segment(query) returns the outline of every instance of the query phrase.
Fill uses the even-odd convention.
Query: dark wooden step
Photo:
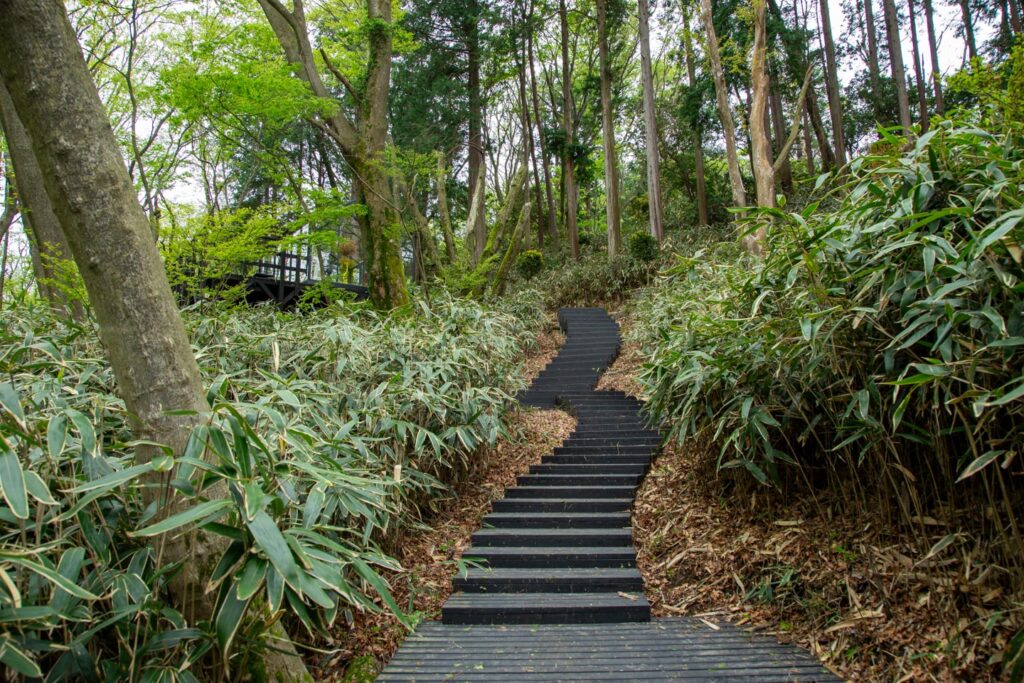
[[[619,529],[630,526],[630,513],[626,511],[596,513],[576,512],[491,512],[483,518],[484,528],[505,529]]]
[[[507,499],[620,499],[631,498],[635,491],[635,486],[627,485],[612,486],[519,486],[508,489],[505,494]]]
[[[643,592],[643,580],[637,568],[614,569],[610,568],[473,568],[456,576],[453,582],[453,590],[469,593],[572,593]],[[530,600],[529,595],[525,595],[523,600]]]
[[[657,444],[648,444],[646,445],[574,445],[560,446],[553,449],[553,455],[560,455],[599,454],[604,455],[645,455],[649,456],[658,450]]]
[[[587,475],[575,474],[540,474],[520,475],[517,479],[517,485],[535,487],[564,487],[627,486],[634,489],[639,485],[642,474],[591,474]]]
[[[619,568],[636,567],[636,556],[632,546],[591,546],[587,547],[543,546],[504,546],[474,547],[468,549],[463,556],[463,561],[470,560],[477,561],[489,567],[517,567],[594,568],[602,567]]]
[[[648,466],[652,459],[651,455],[631,453],[617,454],[579,453],[548,455],[542,458],[542,464],[628,464]]]
[[[530,600],[524,600],[522,595],[457,593],[452,595],[442,608],[442,619],[445,624],[529,624],[643,622],[650,620],[650,607],[642,593],[623,595],[615,593],[533,593]]]
[[[632,530],[628,527],[610,528],[508,528],[482,529],[474,533],[471,538],[474,547],[632,547]]]
[[[617,474],[634,475],[642,475],[645,471],[644,464],[620,464],[610,463],[588,464],[542,464],[531,465],[530,474],[543,475],[559,475],[570,476],[574,475],[595,476],[604,474],[613,475]]]

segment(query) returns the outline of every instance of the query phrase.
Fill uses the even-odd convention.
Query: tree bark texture
[[[572,86],[569,59],[569,38],[566,0],[559,0],[559,6],[562,70],[563,127],[565,138],[562,163],[563,183],[565,198],[565,228],[572,258],[579,258],[577,214],[578,199],[575,175],[573,152],[575,142],[574,133],[574,112]]]
[[[843,167],[846,163],[846,153],[843,116],[840,95],[835,48],[832,31],[828,0],[820,0],[819,4],[821,13],[821,31],[823,40],[826,63],[826,82],[833,136],[833,145],[837,164]]]
[[[638,0],[639,38],[641,53],[641,73],[643,93],[646,140],[649,220],[651,233],[660,243],[664,238],[663,209],[660,181],[660,155],[658,141],[656,109],[652,62],[650,49],[649,30],[649,0]]]
[[[714,26],[711,0],[701,0],[701,13],[707,36],[707,51],[715,87],[718,113],[722,125],[733,203],[737,208],[746,206],[745,192],[737,154],[735,129],[729,104],[729,97],[721,61],[718,41]]]
[[[17,114],[27,130],[51,205],[85,283],[107,353],[136,438],[166,444],[180,453],[190,433],[208,409],[203,383],[159,254],[101,102],[61,0],[0,0],[0,74],[7,84]],[[192,540],[169,540],[164,552],[169,561],[187,560],[173,587],[181,610],[191,618],[208,617],[212,606],[203,597],[204,584],[222,546],[216,536],[197,533]],[[170,510],[164,487],[155,485],[146,492],[164,514]],[[161,451],[151,447],[138,447],[135,456],[143,462]],[[185,416],[168,411],[194,411]]]
[[[613,107],[612,103],[611,84],[612,77],[608,41],[607,12],[607,0],[597,0],[597,20],[600,67],[600,92],[602,119],[607,229],[607,247],[609,256],[615,256],[622,248],[621,227],[621,216]]]
[[[902,53],[897,15],[894,0],[883,0],[883,7],[885,16],[892,77],[896,88],[900,122],[906,136],[910,136],[912,132],[912,126]]]
[[[74,269],[72,254],[46,190],[44,179],[32,147],[32,142],[15,109],[14,103],[4,83],[0,79],[0,124],[7,142],[17,194],[32,253],[33,269],[39,291],[50,303],[57,315],[70,315],[77,320],[85,317],[85,311],[80,302],[70,302],[57,283],[62,276],[61,271],[67,268]]]
[[[707,195],[704,164],[703,145],[703,133],[697,125],[693,133],[694,159],[696,186],[696,196],[698,211],[698,225],[707,225],[709,221],[708,200]],[[693,43],[689,17],[687,17],[687,25],[684,31],[685,53],[689,84],[692,88],[696,84],[695,69],[695,58],[693,50]]]
[[[483,143],[483,100],[481,84],[481,61],[479,35],[479,0],[469,0],[469,9],[464,29],[465,33],[467,60],[467,83],[469,107],[468,136],[468,168],[470,207],[472,209],[472,198],[476,195],[477,183],[486,182],[486,173],[479,173],[485,163]],[[484,215],[484,206],[481,202],[477,207],[477,212],[470,215],[468,220],[473,229],[475,241],[475,255],[478,260],[482,253],[486,239],[487,230]]]
[[[931,78],[933,85],[936,111],[941,115],[945,112],[944,100],[941,79],[941,72],[938,55],[937,40],[934,23],[933,0],[923,0],[925,15],[931,65]]]
[[[927,108],[923,70],[917,27],[916,13],[917,9],[914,0],[907,0],[909,16],[908,18],[911,34],[912,57],[914,61],[915,86],[918,103],[920,121],[922,132],[927,130],[929,121]]]
[[[549,155],[543,133],[541,108],[536,75],[534,65],[533,30],[533,24],[534,2],[530,0],[530,6],[528,15],[529,27],[527,34],[527,58],[529,69],[531,95],[534,115],[534,122],[537,128],[537,132],[544,179],[546,207],[546,217],[549,235],[553,247],[557,251],[560,242],[557,221],[557,213],[554,201]]]

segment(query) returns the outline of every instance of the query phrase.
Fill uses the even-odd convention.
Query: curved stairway
[[[568,338],[556,357],[518,398],[526,406],[567,409],[577,417],[577,429],[494,504],[463,557],[481,564],[454,579],[454,592],[442,608],[442,624],[425,624],[409,636],[377,681],[485,680],[490,681],[574,680],[837,681],[806,653],[768,638],[757,638],[729,626],[713,628],[698,620],[671,619],[652,621],[632,541],[630,514],[635,492],[660,444],[659,433],[645,425],[639,401],[620,392],[594,390],[599,377],[618,354],[621,341],[618,326],[602,308],[561,309],[558,320]]]

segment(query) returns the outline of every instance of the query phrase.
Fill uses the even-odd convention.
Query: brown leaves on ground
[[[506,416],[510,439],[501,441],[495,449],[481,454],[487,461],[468,480],[457,486],[450,499],[437,503],[435,513],[423,521],[422,528],[406,532],[394,544],[394,555],[404,570],[388,577],[396,601],[406,612],[426,620],[439,618],[442,605],[451,593],[453,577],[458,569],[463,552],[469,546],[471,534],[481,527],[483,516],[490,511],[492,501],[502,498],[506,488],[514,485],[518,475],[526,473],[531,465],[537,463],[575,429],[575,419],[560,411],[514,410]],[[349,663],[369,656],[381,665],[391,657],[405,635],[405,630],[395,617],[386,613],[356,613],[352,622],[347,624],[341,618],[330,641],[319,646],[328,653],[312,663],[317,681],[342,681]],[[561,343],[557,334],[548,331],[541,335],[539,352],[530,356],[526,365],[537,365],[537,358],[552,357]],[[361,681],[364,677],[356,675],[347,680]],[[358,668],[366,667],[367,662],[364,658]]]
[[[1000,681],[1000,659],[1010,637],[1022,626],[1021,601],[1004,596],[1005,572],[982,564],[968,547],[949,548],[927,559],[927,548],[937,535],[955,532],[957,519],[922,521],[934,533],[924,542],[875,510],[852,512],[838,491],[821,491],[788,501],[777,490],[749,485],[740,475],[715,472],[716,445],[691,441],[687,448],[669,444],[656,461],[638,493],[633,519],[640,568],[655,616],[691,615],[711,621],[722,620],[765,632],[807,648],[841,676],[852,681]],[[598,386],[642,395],[634,377],[642,362],[637,350],[628,345]]]

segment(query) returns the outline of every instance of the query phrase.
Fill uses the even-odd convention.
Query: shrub
[[[544,266],[544,258],[542,252],[535,250],[526,250],[517,257],[515,266],[517,272],[522,278],[527,279],[533,278],[540,273]]]
[[[656,264],[638,261],[628,256],[609,257],[601,252],[582,257],[578,260],[568,260],[559,267],[550,268],[530,284],[543,294],[545,304],[549,309],[567,306],[587,306],[622,301],[629,297],[636,288],[647,286],[657,271]]]
[[[697,431],[720,435],[722,467],[743,466],[761,481],[776,479],[782,462],[857,467],[870,457],[898,460],[923,478],[934,477],[939,489],[982,472],[1001,477],[995,467],[1024,436],[1024,320],[1021,296],[1022,197],[1024,152],[1018,133],[998,135],[945,122],[921,137],[905,156],[866,157],[853,162],[848,195],[836,211],[817,215],[813,204],[800,214],[769,213],[775,220],[765,263],[758,269],[732,251],[700,254],[680,261],[673,271],[671,285],[652,293],[638,308],[642,320],[637,332],[654,348],[654,359],[642,377],[652,392],[652,409],[670,421],[677,437]]]
[[[0,482],[6,504],[0,511],[0,609],[7,615],[0,639],[0,662],[29,678],[49,671],[47,680],[212,680],[220,674],[189,671],[208,651],[219,651],[223,665],[244,670],[260,650],[263,631],[284,613],[310,631],[322,630],[335,616],[384,605],[400,614],[380,573],[396,567],[386,551],[396,531],[415,522],[440,494],[476,465],[478,451],[499,438],[510,393],[519,389],[519,351],[534,335],[539,313],[525,320],[474,303],[443,298],[405,318],[383,316],[367,309],[330,308],[309,316],[279,313],[269,308],[187,317],[213,409],[210,420],[194,432],[184,453],[137,466],[127,417],[94,328],[51,319],[43,308],[2,312],[2,364]],[[165,597],[168,583],[179,569],[163,560],[155,533],[184,531],[197,523],[201,534],[225,535],[228,548],[212,575],[213,622],[192,623]],[[153,510],[142,505],[142,479],[153,472],[171,472],[181,512],[153,526]],[[232,496],[206,501],[205,492],[217,482],[225,482]]]
[[[658,259],[660,251],[659,245],[657,239],[648,233],[638,232],[630,236],[628,244],[629,253],[635,260],[643,262],[652,262]]]

